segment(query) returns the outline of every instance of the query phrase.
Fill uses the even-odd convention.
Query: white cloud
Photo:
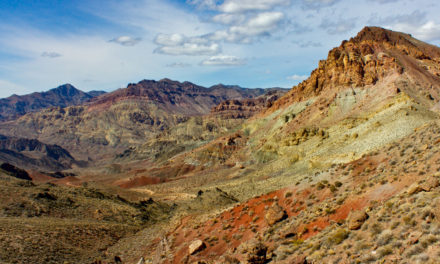
[[[176,46],[163,46],[158,48],[153,52],[157,53],[171,55],[187,55],[192,56],[209,55],[213,55],[218,54],[221,50],[219,45],[215,43],[204,45],[206,44],[188,43],[183,43],[182,45]]]
[[[299,75],[296,74],[286,77],[286,79],[296,81],[302,81],[308,78],[310,76],[304,75]]]
[[[183,44],[186,38],[184,35],[180,34],[169,34],[171,35],[163,34],[158,34],[155,39],[154,42],[159,45],[166,46],[178,46]]]
[[[410,33],[415,37],[421,40],[425,41],[429,41],[440,40],[440,24],[437,23],[433,21],[429,21],[421,25],[416,25],[408,23],[398,23],[392,26],[390,26],[390,28],[397,31],[401,31],[405,32]]]
[[[213,56],[201,62],[201,65],[208,66],[235,66],[242,65],[246,64],[246,60],[235,56],[225,55],[216,55],[218,56]]]
[[[155,49],[155,53],[165,54],[170,55],[187,55],[191,56],[210,55],[214,55],[220,53],[221,49],[218,43],[214,43],[207,39],[202,37],[193,37],[189,38],[181,34],[158,34],[154,41],[159,47]]]
[[[388,16],[380,18],[376,16],[371,17],[369,23],[385,27],[394,30],[412,34],[415,37],[421,40],[426,41],[440,40],[440,24],[439,24],[432,20],[427,21],[427,13],[417,10],[416,10],[411,13],[407,14],[403,14]]]
[[[142,39],[138,37],[136,38],[128,36],[122,36],[109,40],[109,42],[113,42],[124,46],[133,46],[139,43]]]
[[[48,52],[46,51],[42,53],[41,56],[42,57],[51,58],[55,58],[63,56],[59,53],[55,52]]]
[[[290,0],[225,0],[222,4],[218,6],[218,10],[225,13],[240,13],[248,11],[265,11],[270,10],[279,5],[288,5],[290,2]]]
[[[234,25],[230,27],[226,30],[221,30],[205,36],[214,41],[223,41],[237,43],[250,43],[254,41],[257,37],[269,36],[277,30],[279,24],[284,18],[284,14],[280,12],[262,12],[264,13],[259,13],[244,23],[239,25]]]

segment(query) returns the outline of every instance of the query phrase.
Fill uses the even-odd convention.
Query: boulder
[[[430,178],[425,181],[425,182],[421,184],[421,188],[425,191],[428,192],[437,187],[440,186],[440,182],[438,178],[434,177],[430,177]]]
[[[419,184],[414,184],[410,186],[407,191],[409,195],[417,194],[418,193],[424,190],[423,189]]]
[[[189,255],[191,255],[195,254],[200,251],[201,251],[206,248],[206,247],[205,243],[201,240],[195,240],[190,244],[188,249]]]
[[[269,259],[268,259],[267,255],[268,251],[268,247],[261,242],[259,241],[253,241],[248,244],[248,245],[246,249],[247,255],[246,254],[246,259],[248,264],[262,264],[267,263]]]
[[[287,216],[287,214],[283,208],[279,204],[275,204],[270,207],[267,210],[265,217],[266,220],[269,225],[273,225],[278,222],[286,218]]]
[[[415,183],[409,187],[407,191],[409,195],[417,194],[418,193],[423,191],[425,192],[429,192],[433,190],[435,188],[440,186],[440,182],[438,178],[434,177],[431,177],[424,182],[420,184],[419,183]]]
[[[351,230],[356,230],[360,229],[363,224],[368,218],[369,217],[367,213],[363,211],[352,211],[348,217],[348,228]]]

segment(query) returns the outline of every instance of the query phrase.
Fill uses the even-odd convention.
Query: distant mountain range
[[[0,100],[0,121],[12,120],[31,112],[35,112],[48,107],[64,107],[81,104],[97,96],[104,94],[106,92],[100,91],[92,91],[87,93],[77,89],[70,84],[65,84],[45,92],[37,92],[30,94],[21,96],[15,95]]]
[[[208,126],[204,120],[217,118],[210,110],[227,100],[249,100],[263,96],[266,92],[276,93],[280,96],[288,90],[279,88],[263,89],[252,89],[219,84],[208,88],[197,85],[190,82],[180,82],[167,79],[163,79],[159,81],[144,80],[109,93],[97,92],[85,93],[67,84],[43,93],[35,93],[23,96],[14,96],[1,100],[0,115],[0,120],[7,121],[0,125],[0,133],[9,136],[31,139],[36,139],[47,144],[56,145],[63,147],[79,160],[114,158],[117,153],[121,153],[133,147],[137,147],[158,137],[179,138],[186,145],[192,140],[199,142],[206,137],[210,138],[225,131],[217,121],[213,121]],[[254,103],[263,105],[257,109],[266,107],[265,98]],[[244,117],[239,112],[245,112],[238,109],[232,114],[236,117]],[[14,165],[24,167],[8,157],[7,161]],[[247,111],[246,117],[250,117],[255,111]],[[230,125],[244,121],[228,121]],[[195,121],[193,117],[199,117],[203,119]],[[148,147],[150,152],[157,147]],[[174,129],[179,123],[182,128]],[[214,130],[213,124],[219,128]]]

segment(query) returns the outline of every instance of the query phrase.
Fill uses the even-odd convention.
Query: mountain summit
[[[70,84],[65,84],[55,88],[54,88],[46,92],[37,92],[30,94],[21,96],[15,95],[0,100],[0,121],[12,120],[31,112],[36,112],[42,109],[50,107],[65,107],[73,105],[78,105],[87,101],[94,97],[94,96],[79,90]],[[96,95],[100,95],[99,91]]]
[[[395,73],[400,75],[406,72],[410,75],[418,79],[426,85],[434,85],[440,88],[440,70],[438,63],[440,60],[440,48],[420,41],[407,34],[393,31],[377,27],[366,27],[356,35],[357,36],[347,41],[343,41],[341,45],[331,50],[328,55],[327,59],[319,62],[318,68],[314,70],[309,78],[293,88],[278,105],[285,104],[289,102],[296,101],[315,96],[328,89],[333,89],[337,87],[362,87],[375,84],[379,81]]]

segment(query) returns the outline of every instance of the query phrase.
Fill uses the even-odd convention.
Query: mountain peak
[[[92,95],[84,92],[74,87],[73,85],[67,83],[45,92],[36,92],[31,94],[20,96],[14,95],[4,99],[0,99],[0,109],[2,110],[0,113],[0,121],[11,120],[17,118],[30,112],[35,112],[48,107],[65,107],[73,105],[77,105],[87,101],[94,97]]]
[[[50,90],[49,92],[54,92],[61,95],[66,96],[71,96],[76,95],[84,93],[72,85],[68,83],[67,83]]]
[[[408,71],[411,75],[419,72],[432,75],[432,78],[438,78],[437,70],[432,67],[425,66],[428,69],[432,69],[427,71],[423,69],[420,63],[430,61],[432,65],[437,65],[440,60],[440,48],[423,42],[412,37],[411,35],[377,27],[365,27],[353,38],[343,41],[340,46],[329,51],[327,59],[319,62],[318,68],[313,71],[308,79],[296,86],[283,98],[276,105],[283,105],[291,101],[296,101],[318,95],[324,90],[347,87],[362,87],[375,84],[379,81],[394,73],[401,74]]]
[[[360,42],[363,41],[368,41],[385,42],[396,41],[400,39],[408,39],[413,37],[411,35],[386,29],[379,27],[371,26],[367,26],[362,29],[353,40]]]

